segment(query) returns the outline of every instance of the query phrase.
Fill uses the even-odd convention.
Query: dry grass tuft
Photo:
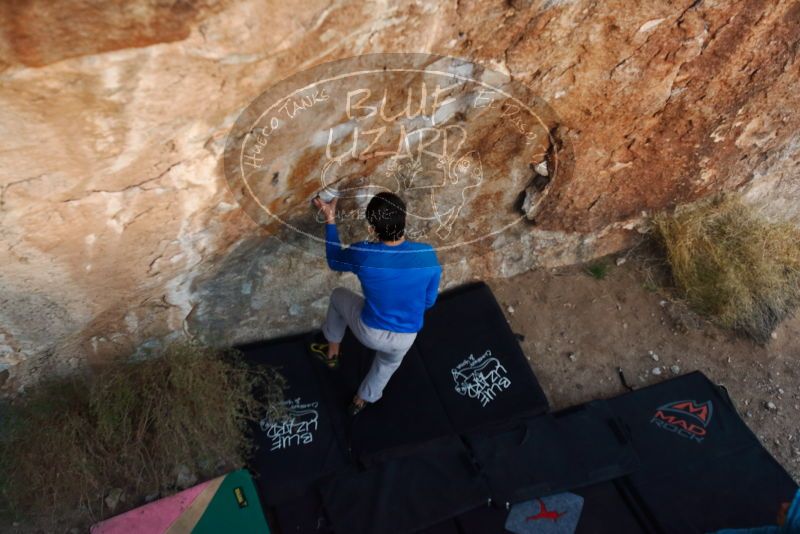
[[[662,214],[654,219],[656,233],[666,250],[674,281],[689,303],[696,311],[709,316],[721,325],[741,332],[761,343],[767,342],[776,325],[792,311],[800,301],[800,231],[791,224],[771,223],[759,216],[753,208],[742,203],[738,197],[726,195],[677,208],[673,214]]]
[[[246,366],[234,351],[220,351],[192,344],[171,345],[163,357],[132,363],[117,363],[90,377],[60,379],[36,386],[8,407],[0,443],[1,473],[0,483],[5,511],[47,530],[86,524],[112,514],[103,500],[113,488],[123,489],[128,499],[114,513],[139,505],[145,495],[176,491],[176,470],[181,466],[205,479],[240,465],[252,446],[247,435],[248,421],[264,416],[265,411],[279,418],[284,386],[283,378],[274,370],[254,371]],[[253,387],[267,388],[269,399],[266,404],[253,399]]]

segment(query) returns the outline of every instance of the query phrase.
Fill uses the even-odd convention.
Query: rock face
[[[6,391],[13,391],[28,380],[125,355],[157,352],[170,338],[191,334],[213,342],[230,343],[308,328],[321,320],[331,287],[356,284],[354,277],[327,272],[317,243],[250,217],[226,181],[224,159],[227,135],[244,109],[259,95],[283,79],[329,61],[371,53],[412,52],[466,58],[541,98],[551,111],[540,153],[553,155],[553,145],[564,148],[566,166],[555,176],[540,165],[548,157],[518,150],[519,142],[508,132],[491,137],[508,123],[469,121],[480,163],[492,186],[467,203],[447,239],[494,227],[505,218],[530,216],[477,245],[446,253],[445,284],[454,284],[477,277],[508,276],[536,266],[572,263],[618,250],[637,241],[643,215],[721,190],[738,189],[772,216],[796,220],[800,215],[800,103],[797,53],[800,42],[800,3],[786,0],[643,2],[546,0],[368,3],[364,2],[173,1],[106,2],[33,0],[0,6],[0,283],[0,366]],[[274,196],[273,212],[297,227],[322,236],[306,203],[324,163],[314,141],[298,133],[283,137],[286,170],[263,194]],[[388,159],[365,164],[364,177],[386,169]],[[356,221],[345,231],[354,240],[364,228]],[[390,99],[408,90],[399,83],[390,87]],[[474,155],[463,169],[476,167]]]

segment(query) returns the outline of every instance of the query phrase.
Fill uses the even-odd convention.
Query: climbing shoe
[[[327,353],[328,351],[329,345],[327,341],[324,337],[321,332],[315,332],[310,338],[308,344],[308,349],[311,355],[326,365],[328,368],[333,369],[337,368],[339,363],[339,354],[336,354],[329,358]]]

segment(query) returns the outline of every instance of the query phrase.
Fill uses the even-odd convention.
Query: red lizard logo
[[[562,516],[566,514],[566,512],[548,511],[545,505],[541,499],[537,499],[540,505],[540,512],[536,515],[527,517],[526,521],[538,520],[543,519],[549,519],[555,522]]]

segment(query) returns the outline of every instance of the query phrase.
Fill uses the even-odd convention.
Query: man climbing
[[[344,288],[335,288],[331,295],[326,321],[322,329],[327,345],[316,344],[311,346],[331,368],[338,364],[340,345],[348,326],[362,344],[376,351],[371,367],[355,395],[349,410],[354,416],[368,404],[376,402],[382,395],[384,388],[408,351],[422,326],[424,312],[434,304],[437,296],[441,270],[434,250],[430,245],[405,239],[406,210],[404,202],[395,194],[384,192],[374,196],[366,207],[366,217],[373,240],[359,242],[343,249],[340,242],[335,219],[336,199],[327,204],[316,197],[314,204],[326,218],[326,254],[329,267],[335,271],[355,273],[359,279],[364,297]]]

